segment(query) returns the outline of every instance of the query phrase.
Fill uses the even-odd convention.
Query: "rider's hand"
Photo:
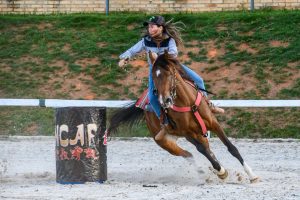
[[[121,67],[122,68],[123,67],[128,63],[128,59],[121,59],[118,64],[120,68]]]

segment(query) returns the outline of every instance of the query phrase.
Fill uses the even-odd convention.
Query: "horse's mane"
[[[171,56],[173,55],[167,54],[163,54],[158,56],[154,64],[153,69],[154,70],[159,66],[164,69],[169,71],[170,69],[169,65],[173,66],[179,73],[183,79],[193,82],[186,73],[182,66],[176,57]]]
[[[155,71],[157,70],[155,69],[159,66],[164,69],[170,71],[170,65],[174,67],[179,73],[180,75],[183,79],[193,83],[194,82],[187,74],[180,63],[176,57],[174,57],[166,52],[163,54],[158,56],[154,64],[153,69]],[[215,94],[202,88],[197,88],[200,90],[210,94]]]

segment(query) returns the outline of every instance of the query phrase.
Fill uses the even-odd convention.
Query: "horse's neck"
[[[176,78],[178,82],[176,88],[177,96],[175,100],[175,104],[178,106],[184,106],[191,105],[194,103],[196,95],[196,90],[190,84],[186,83],[186,81],[177,73]]]

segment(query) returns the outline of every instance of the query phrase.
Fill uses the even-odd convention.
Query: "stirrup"
[[[208,103],[210,104],[208,104],[210,108],[210,110],[214,113],[225,113],[224,109],[220,108],[216,106],[211,102]]]

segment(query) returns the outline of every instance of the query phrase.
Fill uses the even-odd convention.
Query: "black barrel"
[[[55,129],[56,141],[56,182],[64,184],[72,184],[90,182],[104,182],[107,178],[106,136],[105,132],[106,128],[106,109],[101,107],[65,107],[56,109],[55,117],[56,125]]]

